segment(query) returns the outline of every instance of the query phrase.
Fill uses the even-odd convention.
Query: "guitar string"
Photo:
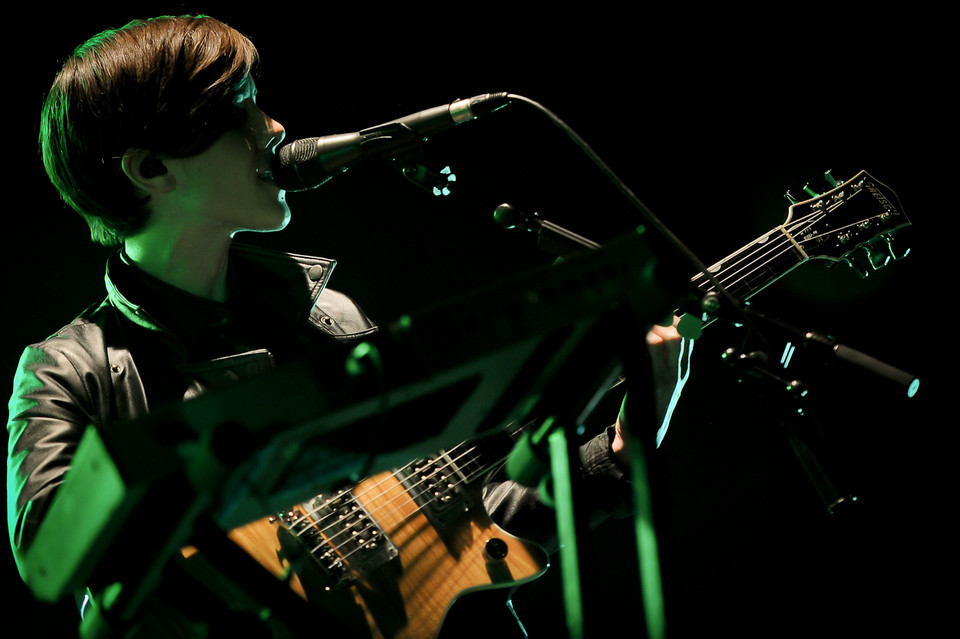
[[[771,244],[765,252],[761,251],[746,267],[751,269],[744,273],[742,268],[735,272],[731,273],[729,277],[739,276],[738,278],[728,282],[727,287],[741,284],[758,271],[766,267],[777,259],[791,253],[795,247],[797,231],[803,224],[798,222],[791,227],[786,229],[788,236],[782,233],[777,233],[777,240]],[[807,258],[801,257],[797,265]]]
[[[717,279],[724,286],[728,288],[739,284],[760,269],[766,266],[776,259],[788,253],[794,245],[792,241],[782,234],[778,234],[777,240],[772,243],[764,242],[755,250],[740,259],[722,267],[722,271]],[[823,214],[811,214],[798,220],[787,230],[797,243],[802,245],[811,243],[815,240],[797,239],[798,229],[805,226],[808,228],[820,220],[809,221],[811,217],[823,218]],[[837,234],[840,230],[835,230],[823,235]],[[751,267],[755,267],[743,274],[743,270]],[[702,277],[703,272],[693,278]],[[778,230],[775,229],[769,233],[774,233]],[[759,260],[759,265],[755,266]]]
[[[767,255],[759,255],[756,259],[768,258],[761,266],[766,266],[771,261],[789,251],[795,241],[801,248],[812,245],[825,238],[832,238],[870,219],[853,222],[847,224],[809,238],[803,238],[802,233],[815,225],[832,212],[832,209],[810,213],[781,228],[786,228],[792,240],[780,234],[781,242],[772,244],[768,253],[786,245],[787,250],[779,253],[772,258]],[[724,274],[728,273],[730,269],[740,264],[742,259],[723,267]],[[740,283],[747,277],[746,276],[723,285],[730,286]],[[752,257],[758,253],[755,251],[747,256]],[[701,272],[694,279],[705,276]],[[748,275],[756,271],[754,268]],[[777,232],[775,228],[771,233]],[[733,272],[730,276],[737,274]]]
[[[806,241],[801,238],[796,238],[800,233],[797,229],[806,225],[808,229],[832,212],[836,207],[820,211],[814,211],[778,228],[782,229],[788,227],[789,234],[798,245],[809,244],[814,243],[813,239]],[[854,222],[822,234],[822,236],[834,236],[846,229],[854,226],[861,222]],[[852,195],[841,203],[845,205],[860,191],[856,189]],[[790,239],[782,235],[780,237],[786,242],[788,249],[792,243]],[[741,278],[732,283],[737,284],[746,278]],[[701,273],[693,278],[704,277],[704,273]],[[779,229],[775,229],[769,233],[774,233]],[[775,244],[772,249],[778,248]],[[739,264],[739,261],[732,264]],[[739,252],[734,254],[738,256]]]
[[[764,242],[760,245],[755,244],[755,249],[733,261],[721,265],[721,270],[717,277],[717,281],[725,288],[730,288],[741,283],[758,270],[789,251],[792,246],[791,241],[779,233],[777,239],[772,242]],[[702,272],[692,279],[705,277]],[[712,287],[702,290],[711,291]],[[752,269],[745,273],[744,269]],[[760,261],[759,266],[754,266]],[[769,233],[775,233],[775,229]]]
[[[382,518],[387,514],[394,514],[401,513],[401,517],[397,524],[398,526],[408,521],[427,507],[436,502],[438,498],[435,496],[425,499],[410,512],[402,514],[402,509],[410,504],[417,504],[416,500],[402,485],[398,485],[402,490],[392,497],[386,502],[369,511],[371,517],[376,513]],[[358,543],[353,550],[344,552],[343,548],[350,544],[351,540],[338,542],[334,544],[332,540],[341,534],[350,531],[343,530],[331,536],[329,544],[340,554],[343,560],[349,560],[352,555],[363,550],[366,545]],[[449,485],[451,490],[461,484],[467,484],[476,479],[483,472],[479,472],[465,478],[461,481]],[[383,513],[384,508],[392,505],[396,507],[389,513]],[[395,503],[404,498],[408,500],[400,504]]]
[[[351,532],[349,529],[341,529],[339,532],[329,535],[313,548],[310,551],[314,553],[325,545],[329,546],[336,551],[341,554],[342,559],[346,559],[354,553],[363,550],[364,546],[360,545],[352,551],[346,553],[342,549],[350,542],[332,543],[339,535]],[[462,468],[461,472],[463,479],[450,485],[451,490],[462,484],[468,484],[474,481],[480,476],[492,468],[494,464],[485,465],[481,465],[478,469],[464,473]],[[438,467],[434,470],[434,474],[441,471],[457,468],[456,464],[466,456],[470,454],[476,450],[479,446],[475,445],[461,452],[456,458],[450,458],[447,463]],[[396,501],[402,498],[410,496],[407,488],[394,496],[385,503],[379,505],[372,510],[367,510],[370,515],[378,514],[383,517],[383,509],[391,505]],[[411,512],[404,515],[401,521],[406,521],[428,506],[432,505],[436,500],[436,498],[423,500],[423,503]],[[410,503],[416,503],[416,498],[411,498],[406,502],[396,507],[390,514],[398,513],[402,508]],[[399,473],[395,472],[381,480],[377,485],[381,484],[392,477],[396,478]],[[462,446],[466,445],[466,441],[451,449],[447,454],[448,458],[450,453]],[[427,479],[412,485],[411,488],[418,487],[425,481],[430,481],[431,477],[427,477]],[[525,428],[521,426],[514,430],[511,437]],[[356,497],[361,497],[370,491],[368,490]],[[477,457],[466,462],[477,462]],[[303,532],[310,530],[311,526],[308,526]],[[331,526],[328,526],[320,530],[324,531]],[[327,519],[329,515],[320,520]],[[336,512],[330,514],[336,516]],[[490,437],[485,441],[490,441]],[[463,464],[464,468],[468,464]],[[316,528],[315,524],[312,528]]]
[[[365,491],[354,496],[356,498],[362,498],[370,491],[374,490],[392,478],[396,478],[410,467],[422,460],[413,460],[399,469],[394,470],[392,474],[386,475],[376,484],[366,487]],[[469,444],[469,442],[462,442],[443,453],[447,455],[455,454],[458,449]],[[520,426],[515,428],[508,436],[514,438],[516,434],[524,430],[526,427]],[[325,505],[321,505],[316,508],[308,512],[307,515],[312,517],[322,509]],[[462,454],[468,454],[477,448],[475,446]],[[487,442],[497,436],[486,438]],[[504,432],[507,432],[505,427]]]
[[[449,460],[432,470],[431,474],[410,485],[410,490],[418,488],[435,478],[441,472],[457,468],[457,463],[479,447],[475,446],[465,450],[456,457],[450,459],[449,455],[468,443],[462,442],[445,453]],[[383,477],[376,485],[366,488],[363,492],[356,495],[348,494],[349,499],[359,500],[391,478],[395,478],[400,483],[399,474],[418,462],[418,460],[406,465],[401,469]],[[297,536],[304,534],[312,528],[319,528],[323,532],[332,525],[324,523],[331,518],[339,518],[337,511],[332,512],[314,521],[306,527],[299,531],[294,531]],[[311,550],[314,552],[326,543],[339,552],[347,542],[339,546],[332,543],[339,535],[352,532],[348,529],[342,529],[338,532],[331,535]],[[408,494],[404,491],[372,510],[367,511],[370,516],[377,514],[383,515],[382,510],[394,501]],[[473,481],[481,474],[487,471],[492,466],[482,467],[460,482],[451,485],[451,489],[463,483],[468,483]],[[415,514],[424,507],[432,504],[434,500],[428,500],[416,510],[408,514],[408,517]],[[312,517],[329,504],[324,504],[308,513]],[[396,513],[406,504],[402,504],[389,514]]]
[[[391,474],[384,475],[379,482],[371,486],[366,486],[364,492],[351,496],[356,499],[360,499],[366,496],[366,494],[378,488],[384,483],[392,479],[397,478],[402,473],[408,470],[412,466],[423,460],[413,460],[402,467],[394,470]],[[328,503],[324,503],[307,512],[306,515],[312,517],[321,511]],[[445,452],[448,455],[456,452],[458,448],[467,444],[467,442],[462,442]],[[336,516],[332,513],[321,518],[314,523],[321,524],[325,519]],[[327,502],[335,500],[337,496],[332,496]],[[411,487],[419,487],[418,483]]]
[[[755,240],[753,244],[754,250],[748,252],[744,255],[736,254],[738,259],[731,261],[727,258],[727,263],[721,263],[721,271],[718,275],[717,279],[725,288],[737,284],[745,278],[733,279],[745,268],[753,265],[758,260],[767,258],[763,265],[770,262],[769,254],[775,252],[785,246],[789,249],[791,242],[774,228],[768,235],[776,233],[778,238],[772,243]],[[700,273],[693,279],[705,277],[704,273]],[[783,254],[782,250],[775,257]],[[746,267],[742,266],[746,262]]]
[[[783,252],[788,252],[795,242],[804,252],[805,259],[809,259],[807,247],[835,238],[860,222],[850,223],[811,237],[805,238],[803,233],[819,223],[830,211],[824,212],[812,213],[796,221],[787,229],[792,239],[784,238],[788,249]],[[773,259],[769,259],[760,266],[765,266]],[[782,252],[774,257],[779,257],[784,253]]]
[[[345,527],[333,533],[327,532],[340,518],[340,514],[330,503],[341,497],[356,501],[360,499],[371,491],[392,479],[398,479],[401,472],[418,462],[414,461],[406,465],[401,469],[386,475],[374,486],[368,487],[360,495],[354,495],[348,491],[341,493],[306,513],[293,524],[302,524],[291,531],[299,539],[303,542],[302,538],[306,533],[317,532],[321,535],[320,542],[307,550],[314,555],[320,548],[327,546],[339,554],[344,561],[352,552],[342,551],[347,542],[340,542],[337,538],[345,534],[351,533],[350,529]],[[316,519],[312,519],[326,507],[331,507],[331,512]]]
[[[416,502],[416,498],[410,496],[409,490],[421,486],[442,471],[457,467],[455,462],[477,449],[477,445],[462,453],[456,458],[433,470],[430,476],[414,484],[408,489],[398,484],[403,490],[390,498],[385,503],[379,504],[373,509],[367,509],[367,513],[372,517],[376,514],[382,518],[385,514],[397,514],[403,507]],[[320,532],[327,534],[310,552],[315,553],[324,546],[328,546],[338,553],[342,560],[347,560],[355,553],[363,550],[366,544],[358,544],[352,551],[343,551],[344,547],[355,541],[352,537],[345,541],[336,539],[341,536],[354,533],[347,526],[332,534],[326,533],[332,524],[320,528]],[[489,467],[484,467],[468,476],[464,475],[464,479],[450,484],[449,489],[453,489],[462,484],[468,484],[484,473]],[[404,514],[401,521],[406,521],[428,506],[432,505],[438,498],[427,498],[411,512]],[[306,528],[304,532],[318,527],[318,523],[331,517],[339,517],[338,513],[334,511]],[[400,504],[389,513],[383,513],[382,511],[404,497],[410,498],[405,502]],[[394,472],[377,484],[379,485],[391,478],[396,478],[399,483],[398,473]],[[355,500],[371,491],[367,490],[357,496],[347,495]]]
[[[393,471],[392,473],[386,474],[374,485],[365,487],[363,492],[355,495],[348,491],[344,491],[333,496],[311,509],[308,509],[303,516],[312,518],[319,513],[331,503],[341,497],[345,497],[356,500],[361,499],[384,484],[392,479],[399,481],[399,476],[403,473],[422,460],[413,460],[402,467]],[[330,519],[339,518],[339,514],[335,511],[331,512],[312,521],[312,526],[317,527],[323,526],[325,521]],[[309,531],[309,526],[301,531],[297,533],[297,537]],[[452,451],[462,445],[462,443],[456,446]]]

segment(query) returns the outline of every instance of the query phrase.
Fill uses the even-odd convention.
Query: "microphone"
[[[508,93],[487,93],[425,110],[376,126],[356,132],[297,140],[281,147],[273,158],[271,170],[275,181],[282,190],[299,191],[315,188],[365,159],[392,159],[419,146],[428,136],[493,112],[507,105],[510,101]]]

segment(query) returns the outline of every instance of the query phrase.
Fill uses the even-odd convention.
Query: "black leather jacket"
[[[108,260],[106,277],[107,297],[46,340],[26,348],[20,360],[8,413],[8,523],[11,542],[18,564],[44,514],[50,498],[62,481],[84,429],[89,425],[101,426],[142,416],[153,406],[190,398],[225,381],[254,375],[273,367],[277,358],[316,339],[317,333],[346,343],[375,334],[377,328],[350,298],[325,286],[336,262],[331,260],[235,246],[230,257],[230,291],[241,307],[231,309],[199,299],[190,299],[136,272],[118,252]],[[255,325],[253,339],[229,338],[230,344],[210,344],[233,323]],[[247,349],[241,347],[261,335],[284,335]],[[247,320],[237,323],[234,312]]]

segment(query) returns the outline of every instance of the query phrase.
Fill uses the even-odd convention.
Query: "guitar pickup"
[[[435,527],[442,526],[465,512],[469,511],[473,506],[472,500],[465,488],[468,481],[455,462],[445,452],[437,459],[421,459],[400,470],[401,482]]]

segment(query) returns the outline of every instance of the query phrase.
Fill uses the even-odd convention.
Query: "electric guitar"
[[[490,471],[503,462],[513,445],[513,436],[504,432],[473,443],[463,443],[448,451],[366,479],[352,489],[321,496],[233,530],[228,536],[270,572],[286,581],[299,596],[334,615],[361,636],[394,639],[421,639],[436,636],[451,604],[465,592],[523,584],[540,576],[548,566],[546,553],[538,546],[510,535],[493,523],[482,506],[481,488]],[[834,183],[831,191],[791,205],[785,222],[691,279],[694,285],[705,293],[715,290],[717,284],[744,300],[806,261],[820,258],[857,265],[864,274],[906,254],[893,250],[892,233],[910,224],[892,191],[863,171],[845,183]]]

